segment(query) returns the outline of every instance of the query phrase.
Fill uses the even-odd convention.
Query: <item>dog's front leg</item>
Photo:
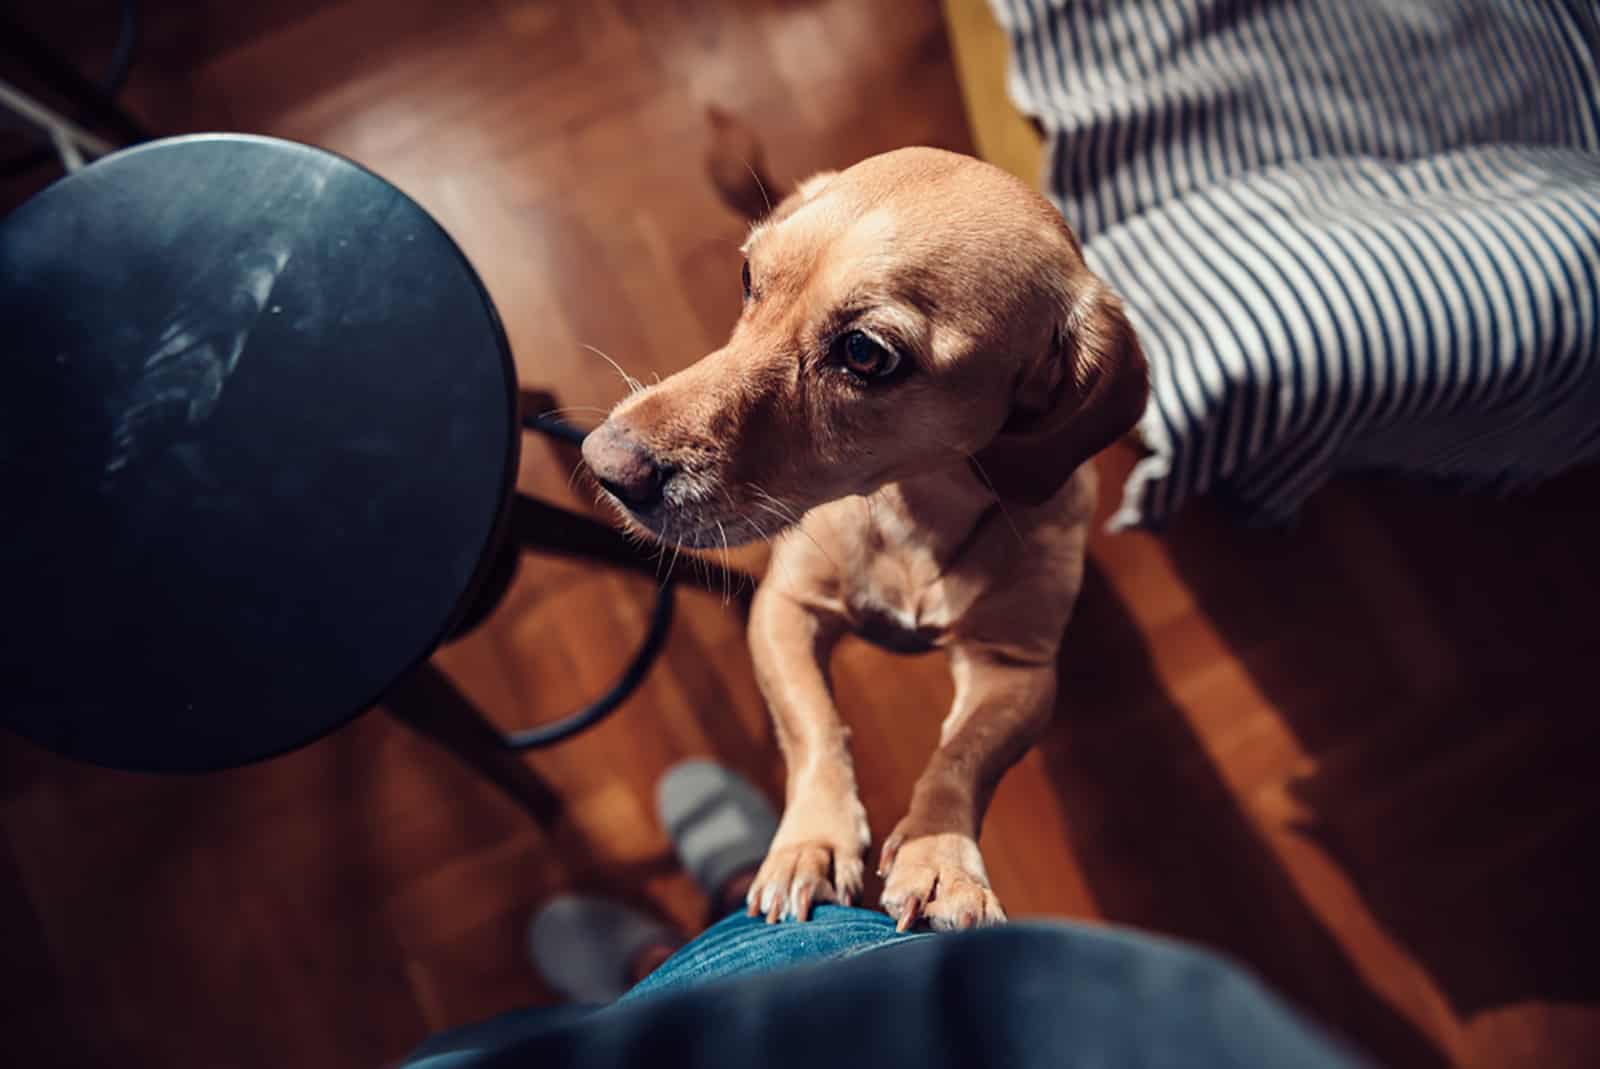
[[[1005,915],[991,888],[977,841],[984,813],[1001,776],[1027,751],[1051,717],[1056,687],[1055,664],[1020,664],[984,650],[956,645],[950,652],[956,697],[942,730],[940,745],[915,786],[907,813],[884,843],[878,872],[886,878],[882,904],[903,931],[923,918],[938,930],[1004,922]]]
[[[779,828],[747,896],[749,912],[773,922],[786,917],[807,920],[814,902],[853,903],[861,891],[869,832],[865,811],[860,802],[848,747],[848,732],[834,706],[826,674],[827,661],[843,627],[842,620],[806,606],[769,582],[759,587],[752,608],[749,637],[758,682],[770,709],[787,767],[786,807]]]

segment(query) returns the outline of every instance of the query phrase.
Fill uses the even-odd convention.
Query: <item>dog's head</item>
[[[970,464],[1002,499],[1034,504],[1052,497],[1078,466],[1129,429],[1143,410],[1147,390],[1145,361],[1118,301],[1086,267],[1074,236],[1048,201],[1005,172],[963,155],[921,148],[895,151],[806,181],[753,229],[745,245],[744,310],[726,345],[657,385],[628,396],[584,443],[583,454],[600,483],[637,523],[663,539],[699,546],[752,540],[786,525],[815,505],[937,469]]]

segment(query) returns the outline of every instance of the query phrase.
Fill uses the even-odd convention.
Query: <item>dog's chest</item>
[[[892,651],[907,653],[926,652],[945,643],[971,599],[961,578],[944,573],[934,549],[890,526],[875,526],[861,544],[861,552],[846,576],[845,599],[854,628],[863,637]]]
[[[872,643],[898,653],[913,654],[927,652],[937,648],[948,632],[948,627],[919,622],[913,614],[896,608],[878,604],[863,598],[860,604],[852,606],[852,619],[857,633]]]

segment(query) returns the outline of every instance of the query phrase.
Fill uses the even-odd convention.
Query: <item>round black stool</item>
[[[613,708],[641,678],[671,618],[668,584],[646,642],[617,689],[574,721],[511,738],[491,728],[425,660],[441,641],[486,615],[510,578],[519,545],[589,555],[646,571],[654,567],[608,527],[515,493],[520,401],[507,342],[485,289],[457,246],[427,213],[380,177],[328,152],[274,139],[218,134],[157,141],[113,155],[55,184],[0,222],[0,496],[9,520],[0,547],[0,723],[54,752],[117,768],[162,771],[216,770],[265,758],[309,743],[384,699],[391,711],[447,743],[548,817],[555,802],[513,751],[563,737]],[[534,425],[572,442],[582,433],[538,417]]]

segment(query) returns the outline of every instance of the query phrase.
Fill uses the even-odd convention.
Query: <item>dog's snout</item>
[[[663,467],[640,442],[609,420],[587,436],[582,447],[584,459],[602,486],[629,507],[638,510],[646,510],[661,502],[666,476]]]

